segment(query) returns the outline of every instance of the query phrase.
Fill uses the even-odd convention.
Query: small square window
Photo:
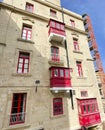
[[[50,16],[56,17],[56,11],[55,11],[51,9],[50,10]]]
[[[74,20],[70,20],[71,26],[74,27],[75,27],[75,21]]]
[[[34,7],[33,4],[29,3],[26,3],[26,10],[30,12],[33,12]]]
[[[81,97],[87,97],[88,95],[87,91],[81,91]]]

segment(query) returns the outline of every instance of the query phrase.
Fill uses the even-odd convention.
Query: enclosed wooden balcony
[[[49,41],[55,41],[60,43],[64,43],[66,37],[65,30],[65,24],[54,20],[50,19],[49,24],[49,32],[48,33],[49,37]]]
[[[96,98],[93,98],[89,99],[78,99],[78,105],[79,117],[79,121],[81,126],[86,126],[87,127],[98,124],[99,123],[101,123],[101,119],[100,114],[98,108],[98,106]]]
[[[50,70],[51,75],[50,82],[50,90],[58,92],[61,91],[67,91],[71,90],[71,82],[70,73],[70,69],[69,68],[59,67],[51,67]]]
[[[97,113],[86,115],[79,115],[79,119],[81,126],[89,126],[94,125],[100,123],[101,123],[100,114],[99,112]]]

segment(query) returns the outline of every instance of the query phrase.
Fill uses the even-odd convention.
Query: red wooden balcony
[[[50,84],[50,90],[59,91],[63,91],[61,90],[65,91],[63,90],[69,91],[71,88],[71,84],[70,73],[70,69],[69,68],[59,67],[51,67],[50,69],[51,73]]]
[[[54,41],[62,43],[64,43],[66,34],[65,33],[65,27],[64,23],[63,23],[50,19],[49,24],[49,33],[48,31],[49,35],[49,41]]]
[[[99,123],[101,123],[101,119],[100,114],[98,108],[98,106],[96,98],[92,98],[90,99],[78,99],[78,107],[79,117],[79,121],[81,126],[87,126],[85,127],[95,125]]]
[[[93,113],[95,114],[85,115],[79,115],[79,119],[81,126],[89,126],[94,125],[100,123],[101,123],[100,113]]]

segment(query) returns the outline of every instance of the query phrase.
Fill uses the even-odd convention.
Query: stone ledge
[[[25,128],[30,127],[30,124],[18,124],[16,125],[12,126],[14,125],[10,126],[7,127],[9,128],[4,128],[4,130],[10,130],[17,129],[18,130],[20,128]]]
[[[25,74],[17,73],[13,73],[12,76],[16,76],[25,77],[30,77],[33,76],[29,73]]]
[[[73,51],[75,53],[82,54],[84,53],[79,51],[73,50]]]
[[[34,44],[36,43],[30,40],[26,40],[21,38],[17,38],[18,41],[29,43]]]

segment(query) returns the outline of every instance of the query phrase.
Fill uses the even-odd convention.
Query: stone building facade
[[[0,130],[10,130],[14,129],[23,130],[66,130],[97,129],[102,130],[103,110],[100,95],[98,89],[97,82],[94,70],[93,61],[89,50],[87,38],[87,34],[84,29],[83,20],[82,16],[60,7],[60,0],[53,0],[53,3],[49,0],[23,0],[19,1],[15,0],[3,0],[0,4]]]

